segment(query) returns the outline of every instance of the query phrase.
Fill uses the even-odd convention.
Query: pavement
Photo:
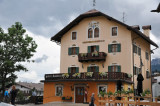
[[[78,103],[64,102],[50,102],[52,103],[42,104],[26,104],[22,105],[16,104],[16,106],[89,106],[89,104]],[[8,104],[2,102],[1,101],[0,106],[12,106],[14,105]]]
[[[2,102],[0,102],[0,106],[13,106],[13,105]]]

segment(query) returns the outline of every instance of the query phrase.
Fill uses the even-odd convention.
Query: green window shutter
[[[99,72],[99,66],[96,66],[96,72]]]
[[[108,53],[111,53],[112,51],[112,44],[109,44],[108,47]]]
[[[71,73],[71,67],[68,67],[68,73]]]
[[[117,44],[118,51],[116,52],[121,52],[121,44]]]
[[[76,47],[76,53],[78,56],[79,52],[79,47]]]
[[[88,53],[91,53],[91,46],[88,46]]]
[[[71,55],[71,48],[68,48],[68,55]]]
[[[108,66],[108,72],[111,72],[111,66]]]
[[[87,72],[90,72],[90,67],[87,67]]]
[[[76,73],[79,73],[79,67],[76,67]]]
[[[121,66],[117,66],[118,68],[118,72],[121,72]]]
[[[99,45],[96,46],[96,51],[100,52],[99,51]]]

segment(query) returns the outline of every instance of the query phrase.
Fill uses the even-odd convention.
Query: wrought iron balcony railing
[[[78,57],[79,61],[79,62],[83,62],[94,61],[105,61],[106,59],[107,54],[103,52],[99,52],[93,53],[95,52],[91,53],[79,53]]]
[[[78,73],[77,76],[74,76],[75,72],[74,74],[70,73],[71,74],[66,73],[54,74],[45,74],[45,78],[46,82],[48,80],[56,81],[59,80],[76,80],[74,79],[79,80],[122,80],[131,81],[131,77],[130,76],[129,78],[127,73],[119,72],[105,72],[107,73],[103,76],[99,74],[101,73],[97,72],[95,72],[91,75],[93,76],[87,76],[88,72],[81,72],[83,73]]]

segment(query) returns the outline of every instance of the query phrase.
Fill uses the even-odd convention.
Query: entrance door
[[[76,87],[75,96],[75,102],[78,103],[83,103],[84,101],[84,87]]]

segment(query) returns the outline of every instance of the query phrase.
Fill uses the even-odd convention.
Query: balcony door
[[[96,46],[88,46],[88,53],[92,53],[96,51],[99,52],[99,45],[94,45]]]
[[[76,73],[76,67],[71,67],[71,74],[72,74]]]
[[[99,66],[89,66],[87,70],[87,72],[99,72]]]

